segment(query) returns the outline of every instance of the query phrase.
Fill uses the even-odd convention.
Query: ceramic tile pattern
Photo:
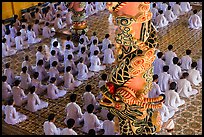
[[[18,111],[22,113],[28,115],[29,119],[21,123],[14,126],[8,125],[4,122],[3,123],[3,134],[12,134],[12,130],[17,134],[35,134],[40,135],[44,134],[43,131],[43,123],[51,112],[57,115],[56,126],[63,128],[65,127],[64,121],[65,115],[64,108],[69,101],[69,97],[72,92],[76,93],[79,97],[77,101],[80,106],[82,106],[82,102],[81,97],[87,84],[91,84],[93,88],[92,92],[96,95],[98,92],[98,82],[102,73],[106,73],[108,74],[113,66],[109,66],[106,70],[96,74],[94,77],[84,83],[73,91],[67,93],[65,97],[55,100],[46,99],[44,96],[40,96],[41,99],[50,103],[47,109],[43,109],[34,113],[29,112],[23,107],[16,107]],[[192,59],[196,61],[202,54],[202,29],[196,30],[189,29],[187,26],[187,21],[189,17],[192,12],[190,12],[185,15],[180,17],[180,19],[172,23],[165,28],[159,29],[158,35],[159,45],[160,43],[159,49],[163,52],[167,50],[167,46],[171,43],[174,47],[174,50],[179,57],[185,55],[185,49],[192,49]],[[193,96],[189,99],[185,99],[186,102],[185,105],[181,106],[179,111],[175,114],[173,118],[175,123],[175,128],[172,135],[202,135],[202,85],[196,88],[199,90],[199,95]],[[87,34],[90,38],[91,34],[96,31],[100,42],[103,39],[105,34],[108,33],[111,35],[111,39],[114,44],[114,26],[108,21],[109,15],[110,15],[108,11],[103,11],[96,15],[90,16],[87,21],[89,28]],[[21,64],[25,55],[29,55],[32,64],[35,65],[35,54],[38,46],[41,45],[46,44],[50,47],[50,39],[46,39],[41,43],[31,46],[33,47],[29,50],[19,51],[16,55],[2,59],[2,71],[4,66],[5,62],[11,62],[11,68],[15,70],[15,73],[19,75],[21,70]],[[61,34],[57,34],[55,37],[62,41],[66,40],[66,35]],[[74,130],[79,134],[83,134],[80,128]],[[62,31],[68,33],[69,33],[68,28]],[[158,134],[164,134],[163,130]]]

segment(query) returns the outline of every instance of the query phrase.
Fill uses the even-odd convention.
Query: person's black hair
[[[92,88],[91,85],[86,85],[85,90],[88,92],[90,92]]]
[[[169,90],[175,90],[177,85],[176,82],[171,82],[169,88]]]
[[[57,18],[61,16],[60,14],[57,14]]]
[[[112,46],[112,44],[108,44],[108,48],[111,48]]]
[[[68,41],[72,38],[71,37],[69,34],[67,37],[67,41]]]
[[[109,38],[111,36],[109,34],[105,34],[105,38]]]
[[[39,22],[39,20],[37,18],[35,21],[35,24],[38,24]]]
[[[29,7],[27,10],[28,14],[30,11]]]
[[[2,41],[4,43],[6,43],[6,38],[3,38]]]
[[[49,22],[45,22],[47,23],[44,25],[49,26]]]
[[[157,55],[158,58],[162,58],[163,54],[162,52],[158,52]]]
[[[84,43],[84,39],[82,38],[80,38],[79,43],[82,44]]]
[[[50,83],[54,83],[56,80],[55,76],[54,78],[53,76],[50,80]]]
[[[39,12],[39,8],[36,8],[35,11],[36,13]]]
[[[82,63],[84,59],[81,57],[79,60],[80,63]]]
[[[92,113],[94,109],[94,105],[93,104],[89,104],[87,107],[87,111],[88,113]]]
[[[187,49],[189,50],[186,50],[186,55],[190,55],[191,54],[191,50]]]
[[[156,3],[152,3],[154,4],[151,6],[156,7]]]
[[[7,104],[10,105],[8,106],[13,105],[14,101],[13,99],[9,99],[7,102]]]
[[[154,82],[157,78],[158,80],[158,75],[156,74],[154,74],[153,76],[153,80]]]
[[[6,23],[5,22],[5,20],[2,20],[2,24]]]
[[[67,127],[70,129],[74,126],[75,122],[75,120],[71,118],[67,120]]]
[[[192,13],[197,14],[197,10],[196,9],[192,11],[194,12]]]
[[[43,52],[42,51],[43,47],[41,46],[40,45],[37,49],[37,51]]]
[[[114,115],[113,114],[109,112],[107,115],[108,120],[112,121],[114,117]]]
[[[29,59],[29,56],[27,54],[24,59],[26,61],[30,60]]]
[[[157,11],[161,14],[163,14],[163,10],[161,10]]]
[[[182,75],[183,78],[187,78],[189,75],[189,73],[188,72],[184,72]]]
[[[67,57],[68,60],[71,60],[72,59],[72,55],[70,53]]]
[[[164,67],[163,65],[163,70],[164,72],[168,72],[169,68],[168,64],[167,66],[166,64]]]
[[[87,135],[96,135],[96,131],[93,129],[91,129],[89,130]]]
[[[71,48],[70,44],[67,44],[66,47],[66,49],[70,49]]]
[[[38,3],[38,6],[41,6],[42,4],[43,3]]]
[[[33,76],[35,80],[36,79],[37,79],[39,75],[39,73],[38,72],[34,72]]]
[[[84,35],[86,33],[83,29],[81,34]]]
[[[59,41],[54,41],[53,44],[54,47],[57,47],[59,43],[57,42]]]
[[[176,2],[176,4],[180,4],[180,2]]]
[[[52,64],[53,67],[56,67],[58,63],[57,61],[53,61]]]
[[[24,25],[22,25],[22,29],[25,29],[27,27]]]
[[[103,79],[101,80],[105,80],[103,81],[107,80],[107,74],[103,73],[105,74],[102,74],[101,78]]]
[[[97,40],[95,38],[93,41],[94,46],[95,45],[97,44]]]
[[[40,66],[44,64],[42,59],[40,60],[38,60],[37,65],[37,66],[41,65]]]
[[[27,67],[25,65],[22,69],[22,72],[25,73],[27,72]]]
[[[93,36],[96,36],[97,33],[95,32],[93,32]]]
[[[173,49],[173,45],[169,45],[168,48],[168,50],[172,50]]]
[[[94,52],[94,55],[98,55],[99,53],[98,49],[97,51],[96,49]]]
[[[10,68],[10,63],[8,61],[5,65],[5,68]]]
[[[169,7],[166,9],[171,10],[171,6],[167,6]]]
[[[13,16],[15,20],[18,18],[18,15],[14,14]]]
[[[32,86],[30,89],[30,93],[33,94],[35,91],[35,86]]]
[[[15,86],[19,86],[19,85],[21,81],[17,79],[18,80],[15,80],[14,84]]]
[[[32,25],[28,25],[28,30],[31,31],[32,27]]]
[[[81,53],[83,54],[86,50],[86,48],[85,47],[81,47]]]
[[[66,72],[70,72],[72,68],[70,67],[72,66],[67,66],[66,68]]]
[[[178,57],[174,57],[173,60],[173,64],[178,64],[179,58]]]
[[[71,102],[75,102],[76,101],[77,95],[75,94],[71,94],[70,96],[70,100]]]
[[[2,82],[6,82],[7,78],[7,76],[3,75],[2,78]]]
[[[191,66],[192,68],[196,68],[197,66],[197,62],[192,62]]]
[[[16,36],[17,34],[17,36],[21,36],[21,32],[19,32],[21,31],[17,32]]]
[[[7,35],[11,34],[10,33],[10,30],[8,28],[5,33]]]
[[[54,120],[55,116],[55,114],[49,114],[48,119],[48,121],[50,121]]]
[[[52,49],[51,54],[53,57],[56,53],[56,51],[54,50],[53,51]]]

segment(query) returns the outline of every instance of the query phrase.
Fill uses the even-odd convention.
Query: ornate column
[[[148,92],[152,89],[152,81],[153,69],[152,64],[155,58],[155,48],[157,45],[157,35],[154,27],[151,21],[152,15],[150,11],[150,2],[107,2],[107,8],[113,15],[114,22],[118,27],[116,31],[116,48],[115,55],[117,59],[117,66],[113,68],[111,75],[109,77],[109,82],[104,86],[101,89],[103,93],[103,97],[101,101],[100,100],[100,105],[109,109],[109,111],[115,115],[118,122],[119,128],[117,128],[121,134],[130,135],[152,135],[161,130],[160,116],[160,112],[156,110],[162,107],[162,101],[164,100],[164,96],[160,96],[156,98],[151,99],[147,97]]]

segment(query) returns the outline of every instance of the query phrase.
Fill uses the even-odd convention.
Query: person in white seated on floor
[[[169,73],[172,77],[173,81],[175,82],[180,79],[181,75],[182,77],[182,72],[180,66],[178,66],[179,57],[178,59],[178,57],[174,57],[173,60],[173,64],[169,65]]]
[[[45,135],[60,135],[61,133],[61,129],[56,127],[54,123],[56,121],[55,114],[49,114],[48,119],[48,121],[45,121],[43,125],[43,128]]]
[[[77,68],[71,54],[69,55],[68,55],[66,60],[65,61],[64,68],[64,72],[66,72],[66,68],[67,66],[71,66],[72,69],[71,72],[74,76],[77,74]]]
[[[68,25],[67,24],[62,22],[61,15],[59,14],[57,14],[57,16],[54,21],[54,26],[56,30],[59,30],[64,28]]]
[[[188,12],[192,9],[192,5],[191,7],[189,2],[180,2],[180,4],[182,11],[183,12],[187,13]]]
[[[5,22],[6,21],[2,20],[2,37],[4,37],[6,32]]]
[[[196,71],[197,63],[198,62],[192,62],[191,67],[192,68],[188,70],[189,75],[187,79],[194,85],[196,86],[200,86],[198,85],[202,82],[202,78],[199,71],[197,69]]]
[[[51,9],[48,5],[47,9],[47,13],[45,17],[45,20],[49,22],[51,24],[53,24],[54,16],[54,14],[53,14]]]
[[[192,51],[188,49],[187,51],[186,49],[186,55],[182,57],[181,56],[180,64],[181,62],[180,68],[181,66],[182,71],[187,71],[191,68],[192,58],[190,56],[191,52]]]
[[[16,35],[15,40],[16,50],[19,51],[29,47],[27,44],[27,42],[23,41],[23,38],[21,36],[21,32],[17,32],[17,37]]]
[[[37,37],[42,34],[42,29],[39,24],[39,20],[35,20],[35,22],[33,26],[33,30],[35,33],[36,37]]]
[[[83,38],[84,40],[84,44],[87,45],[89,44],[89,40],[87,36],[86,37],[86,33],[83,29],[81,35],[79,39]]]
[[[50,54],[51,52],[51,55],[49,59],[50,68],[52,65],[52,64],[54,61],[59,62],[58,57],[56,55],[56,51],[55,50],[51,50]]]
[[[68,88],[68,90],[74,90],[75,87],[77,87],[82,84],[82,82],[77,80],[74,80],[73,74],[71,72],[71,66],[67,66],[66,69],[66,71],[63,78],[64,80],[64,87]]]
[[[86,90],[85,93],[84,93],[82,98],[83,102],[84,106],[83,104],[83,109],[86,110],[87,106],[90,104],[94,105],[96,109],[98,106],[98,102],[97,102],[95,97],[93,93],[91,92],[92,88],[92,86],[90,85],[86,85],[85,90]]]
[[[106,7],[103,5],[103,2],[95,2],[96,9],[96,13],[97,12],[105,10]]]
[[[36,66],[39,60],[43,60],[43,63],[46,63],[47,58],[46,57],[43,53],[43,48],[44,47],[40,46],[37,48],[36,57]]]
[[[3,38],[2,41],[2,57],[5,57],[10,56],[16,54],[17,50],[9,48],[7,44],[6,43],[7,39],[6,41],[6,38]]]
[[[59,61],[63,61],[63,53],[60,52],[63,50],[60,49],[61,45],[60,47],[61,44],[56,40],[55,39],[53,43],[52,44],[52,48],[51,46],[50,51],[55,50],[56,52],[56,57],[57,57]]]
[[[75,61],[75,57],[73,53],[73,50],[70,45],[71,44],[67,44],[64,52],[64,62],[66,62],[65,59],[67,59],[68,55],[72,55],[72,57]]]
[[[164,27],[168,25],[168,22],[164,15],[162,10],[157,11],[159,12],[159,14],[155,19],[155,24],[156,28],[160,28]]]
[[[185,14],[182,12],[181,5],[180,7],[179,2],[176,2],[172,8],[174,15],[176,15],[178,18],[179,16]]]
[[[39,60],[37,63],[37,65],[35,69],[35,71],[39,73],[39,75],[38,80],[42,81],[48,78],[49,76],[46,70],[45,69],[44,65],[43,60]]]
[[[35,112],[41,109],[49,107],[48,106],[48,102],[47,102],[40,100],[39,96],[35,93],[36,89],[35,86],[33,86],[30,88],[30,92],[27,96],[27,104],[25,108],[30,111],[33,112]]]
[[[103,64],[107,64],[105,65],[109,64],[113,64],[111,63],[115,62],[115,60],[113,52],[111,48],[113,47],[111,46],[113,45],[109,44],[107,49],[104,50]]]
[[[164,15],[169,22],[172,22],[176,20],[177,19],[178,19],[176,15],[175,15],[171,9],[171,6],[168,6],[167,10],[164,12]]]
[[[23,90],[27,90],[31,85],[31,80],[30,76],[27,72],[27,68],[25,65],[22,69],[22,70],[20,74],[20,79],[21,81],[20,86]]]
[[[94,52],[94,55],[90,57],[91,66],[90,66],[89,70],[91,71],[98,72],[105,69],[107,67],[105,65],[101,65],[101,62],[98,56],[99,53],[96,49]]]
[[[35,11],[35,15],[34,13],[35,17],[35,20],[39,20],[39,23],[44,23],[45,19],[44,21],[43,17],[40,12],[39,8],[36,8]]]
[[[93,8],[92,3],[91,5],[89,1],[85,9],[86,11],[86,15],[87,17],[92,15],[96,13],[96,10]]]
[[[166,65],[170,65],[174,63],[172,61],[174,57],[177,57],[176,53],[172,51],[173,47],[174,46],[170,45],[168,47],[168,52],[167,50],[164,54],[164,57]]]
[[[170,84],[173,80],[171,75],[167,73],[169,70],[169,66],[165,65],[163,68],[163,72],[159,74],[158,83],[159,86],[162,92],[166,92],[169,88],[169,82]]]
[[[84,64],[88,65],[89,67],[90,62],[89,58],[86,52],[86,48],[85,47],[81,47],[81,53],[80,51],[77,55],[77,59],[83,58],[84,62]]]
[[[107,74],[103,73],[101,76],[101,79],[103,79],[99,81],[98,86],[100,88],[105,85],[106,85],[107,81],[108,83],[107,78],[108,78]],[[96,100],[99,101],[102,99],[102,95],[103,97],[101,90],[97,96],[96,95]]]
[[[202,75],[202,56],[199,60],[198,58],[197,65],[197,69],[200,73],[201,77]]]
[[[158,97],[161,93],[161,90],[158,84],[157,85],[158,79],[158,75],[156,74],[153,75],[152,89],[149,91],[148,96],[150,98],[154,98]]]
[[[69,44],[70,46],[70,50],[71,48],[74,52],[76,49],[71,39],[71,35],[68,35],[65,42],[64,43],[64,47],[67,47],[65,46]],[[66,55],[66,57],[67,57],[67,56]]]
[[[102,49],[101,50],[104,54],[105,49],[107,49],[109,44],[112,44],[110,40],[109,39],[110,35],[109,34],[105,34],[105,37],[102,42]]]
[[[188,75],[189,76],[188,72],[184,72],[181,78],[181,80],[180,78],[177,82],[177,91],[181,97],[189,98],[191,95],[196,95],[198,92],[198,90],[194,89],[193,90],[191,84],[187,79]]]
[[[35,44],[41,42],[41,38],[37,38],[34,31],[33,30],[31,25],[28,25],[27,35],[28,37],[28,44]]]
[[[15,46],[15,38],[12,37],[10,31],[11,30],[6,30],[5,37],[3,38],[6,38],[6,43],[9,49],[14,46]]]
[[[153,68],[154,74],[160,75],[159,74],[163,72],[163,66],[165,66],[165,62],[162,60],[163,54],[162,52],[158,52],[157,55],[157,59],[154,60],[153,64],[154,70]]]
[[[32,19],[30,12],[30,9],[27,9],[26,13],[24,14],[25,18],[25,20],[26,18],[29,23],[30,21],[31,23]]]
[[[61,132],[61,135],[77,135],[77,134],[73,129],[75,122],[75,120],[71,118],[66,121],[67,127],[68,128],[64,128]]]
[[[20,113],[16,111],[16,110],[15,106],[14,108],[15,102],[13,99],[9,99],[11,100],[8,100],[8,102],[4,109],[5,118],[4,120],[7,124],[14,125],[15,125],[26,120],[27,119],[29,118],[27,116]]]
[[[90,56],[91,58],[94,54],[94,50],[95,52],[97,50],[100,54],[100,50],[97,44],[97,40],[96,39],[94,40],[93,41],[90,47]]]
[[[84,64],[84,61],[82,57],[81,57],[78,64],[77,65],[78,74],[77,75],[77,79],[81,81],[87,80],[93,76],[94,76],[94,73],[93,72],[89,72],[89,71],[86,64]]]
[[[81,48],[84,47],[85,47],[86,53],[88,49],[86,44],[85,43],[83,38],[81,38],[80,37],[79,42],[77,49],[78,47],[77,51],[78,49],[79,53],[81,52]]]
[[[176,2],[175,2],[169,2],[169,6],[173,7],[175,3],[176,5]]]
[[[156,2],[157,6],[158,11],[160,9],[161,9],[162,2]]]
[[[95,114],[93,114],[94,109],[94,105],[90,104],[89,104],[86,109],[87,109],[87,112],[84,113],[80,121],[83,121],[84,123],[83,128],[82,126],[82,131],[86,133],[89,133],[87,132],[91,129],[95,129],[93,130],[98,131],[101,129],[102,123]]]
[[[7,78],[4,74],[2,77],[2,98],[3,100],[7,100],[11,98],[13,95],[13,93],[11,87],[7,82]]]
[[[12,88],[13,94],[13,98],[16,105],[17,106],[21,106],[25,103],[27,102],[27,95],[25,95],[24,90],[19,87],[20,83],[20,80],[16,80],[13,87]]]
[[[75,120],[74,128],[75,127],[79,127],[80,125],[80,119],[81,119],[83,114],[81,109],[80,107],[76,102],[77,98],[77,94],[71,94],[70,97],[70,103],[67,104],[65,108],[66,115],[65,124],[68,124],[66,123],[69,118],[70,120],[70,118]]]
[[[10,63],[6,63],[5,66],[4,73],[3,73],[6,77],[7,75],[7,80],[8,84],[12,86],[15,80],[15,76],[14,72],[10,67]]]
[[[201,9],[198,13],[199,18],[200,16],[201,22],[202,24],[202,11]]]
[[[25,41],[28,40],[26,26],[24,25],[23,24],[20,30],[22,39]]]
[[[14,38],[16,37],[17,30],[14,25],[14,22],[10,22],[12,23],[9,25],[10,34],[11,32],[11,37]]]
[[[34,71],[34,69],[32,67],[31,63],[29,61],[29,57],[27,54],[24,58],[24,61],[22,63],[22,68],[25,67],[27,67],[27,71],[29,75],[32,75]]]
[[[104,129],[104,134],[102,135],[116,135],[116,133],[114,129],[115,129],[115,122],[113,121],[114,117],[115,116],[111,113],[108,113],[107,116],[108,120],[106,120],[103,122],[102,129]]]
[[[168,7],[168,4],[165,2],[164,1],[161,5],[161,10],[165,13]]]
[[[174,82],[172,82],[169,87],[169,89],[165,91],[165,105],[168,107],[169,111],[175,110],[173,111],[178,111],[179,109],[178,107],[183,105],[184,103],[185,105],[185,101],[181,99],[180,99],[179,95],[180,94],[175,91],[176,89],[177,84]]]
[[[53,76],[50,80],[50,82],[48,86],[47,87],[47,93],[46,97],[50,98],[51,99],[57,99],[61,97],[66,96],[64,95],[68,92],[64,90],[59,90],[57,86],[55,85],[56,83],[56,78],[54,77]]]
[[[158,12],[158,11],[156,3],[153,3],[153,5],[152,9],[149,10],[152,12],[152,19],[154,23],[155,21],[156,16],[157,18]]]
[[[52,32],[50,28],[49,29],[49,24],[51,23],[47,22],[46,22],[45,26],[43,28],[42,34],[44,38],[50,38],[54,36],[55,34],[55,32]]]
[[[66,23],[67,25],[71,25],[72,23],[72,18],[71,18],[73,14],[73,13],[69,8],[68,11],[65,16],[66,18]]]
[[[97,33],[95,32],[94,31],[90,39],[89,44],[92,44],[94,42],[92,41],[96,39],[97,41],[97,45],[99,46],[100,45],[99,42],[97,35],[96,37]]]
[[[52,64],[52,65],[49,70],[48,73],[49,73],[49,77],[50,79],[49,80],[53,77],[57,78],[56,79],[56,85],[60,85],[63,81],[63,77],[61,76],[60,75],[58,70],[57,67],[58,64],[57,61],[53,61]]]
[[[198,29],[202,27],[202,24],[201,19],[197,14],[197,10],[193,10],[193,15],[191,15],[188,21],[189,27],[190,28],[194,29]]]
[[[40,80],[38,80],[39,73],[38,72],[34,72],[33,77],[31,81],[31,86],[35,86],[36,90],[35,93],[37,94],[41,94],[46,92],[47,88],[47,86],[42,84]]]

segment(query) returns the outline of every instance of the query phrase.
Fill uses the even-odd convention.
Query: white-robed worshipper
[[[48,106],[48,102],[47,102],[40,100],[39,96],[35,93],[36,89],[35,86],[33,86],[30,88],[30,92],[27,96],[27,104],[25,108],[30,111],[33,112],[35,112],[41,109],[49,107]]]
[[[33,26],[33,30],[35,33],[36,37],[38,37],[41,33],[42,35],[42,30],[39,24],[39,20],[35,20],[35,22]]]
[[[103,79],[99,81],[98,86],[100,88],[105,85],[106,85],[107,81],[108,83],[107,78],[108,77],[107,74],[103,73],[101,76],[101,79]],[[96,100],[99,101],[102,99],[102,95],[103,97],[101,90],[97,96],[96,95]],[[102,110],[103,110],[103,109],[102,108]]]
[[[14,72],[10,67],[10,63],[6,63],[5,66],[4,73],[3,73],[6,77],[7,75],[7,80],[8,84],[12,86],[15,80],[15,76]]]
[[[103,2],[95,2],[96,9],[96,13],[97,12],[105,10],[106,6],[103,5]]]
[[[86,37],[86,33],[83,29],[81,35],[79,39],[83,38],[84,40],[83,44],[88,45],[89,44],[89,40],[87,36]]]
[[[2,21],[2,37],[4,37],[6,32],[6,28],[4,23],[6,22],[3,20]]]
[[[3,38],[2,41],[2,57],[5,57],[10,56],[16,54],[17,50],[9,48],[7,44],[6,43],[7,39],[6,41],[6,38]]]
[[[35,11],[35,15],[34,13],[35,17],[35,20],[39,20],[39,23],[44,23],[45,19],[44,21],[42,14],[40,12],[39,8],[36,8]]]
[[[55,23],[54,22],[53,19],[54,21],[54,13],[52,13],[52,11],[50,7],[48,5],[47,7],[47,12],[45,16],[45,20],[51,24]]]
[[[40,46],[37,48],[36,57],[36,67],[39,60],[43,60],[44,63],[47,59],[45,55],[43,53],[43,48],[44,47]]]
[[[162,92],[166,92],[169,88],[169,83],[173,81],[173,80],[171,75],[167,73],[169,69],[169,66],[166,66],[166,64],[163,68],[163,72],[159,74],[158,82],[158,86],[159,85]]]
[[[30,56],[26,55],[23,62],[22,63],[22,68],[25,67],[27,67],[27,71],[29,75],[32,75],[34,71],[34,70],[30,62],[29,61],[29,57]]]
[[[13,21],[9,26],[10,34],[11,32],[11,37],[14,38],[16,37],[17,30],[14,26]]]
[[[64,56],[64,62],[66,62],[66,60],[68,56],[68,55],[72,55],[72,57],[75,61],[75,57],[73,53],[73,49],[71,48],[70,44],[65,45],[66,49],[65,47]]]
[[[77,135],[77,134],[73,129],[75,122],[75,120],[71,118],[66,121],[67,127],[68,128],[64,128],[61,132],[61,135]]]
[[[103,122],[102,129],[104,129],[104,134],[102,135],[116,135],[116,133],[114,129],[115,129],[115,122],[113,121],[114,117],[115,116],[111,113],[108,113],[107,116],[108,120],[106,120]]]
[[[5,37],[3,38],[6,38],[6,43],[9,49],[14,46],[15,46],[15,38],[12,37],[10,31],[11,30],[6,30]]]
[[[54,123],[56,119],[55,116],[55,114],[49,114],[48,119],[48,121],[45,121],[43,125],[43,128],[45,135],[60,135],[61,133],[61,129],[56,127]]]
[[[32,21],[32,18],[30,13],[30,9],[27,9],[26,13],[24,13],[24,16],[27,21],[30,22]]]
[[[199,71],[197,69],[196,71],[197,63],[198,62],[192,62],[191,67],[192,68],[188,70],[189,75],[187,79],[194,85],[197,86],[202,82],[202,78]]]
[[[94,42],[92,41],[96,39],[97,41],[97,45],[99,46],[100,45],[99,42],[97,35],[96,37],[97,33],[95,32],[94,31],[90,39],[89,44],[92,44]]]
[[[63,77],[62,76],[61,77],[57,68],[58,62],[57,61],[53,61],[52,64],[52,65],[49,69],[48,74],[49,72],[49,77],[50,79],[49,80],[53,77],[57,78],[56,79],[56,85],[60,85],[63,81]]]
[[[187,13],[188,12],[192,9],[192,6],[190,6],[190,2],[180,2],[180,4],[182,11],[183,12]]]
[[[37,38],[34,31],[33,30],[31,25],[28,25],[27,35],[28,39],[28,44],[35,44],[41,42],[41,38]]]
[[[193,10],[193,15],[191,15],[188,21],[189,27],[190,28],[194,29],[198,29],[202,27],[202,24],[201,19],[197,14],[197,10]]]
[[[162,94],[161,90],[158,84],[157,85],[158,79],[159,78],[157,74],[154,74],[153,76],[152,89],[149,91],[148,96],[150,98],[155,98],[159,96],[161,94]]]
[[[67,24],[62,22],[61,15],[59,14],[57,14],[57,16],[54,21],[54,27],[57,31],[58,30],[65,28],[67,25]]]
[[[93,8],[92,3],[91,5],[89,1],[85,9],[86,11],[86,15],[87,17],[92,15],[96,13],[96,10]]]
[[[47,96],[45,96],[51,99],[57,99],[61,97],[66,96],[64,95],[68,92],[64,90],[59,90],[57,86],[55,85],[56,83],[56,78],[54,77],[53,76],[50,80],[50,82],[48,86],[47,87]]]
[[[17,106],[22,106],[25,102],[26,104],[27,99],[27,95],[25,95],[24,90],[19,87],[20,83],[20,80],[16,80],[13,87],[12,88],[13,94],[13,98],[16,105]]]
[[[88,132],[90,129],[94,129],[95,131],[99,131],[101,129],[102,123],[95,114],[93,114],[94,109],[94,105],[90,104],[87,106],[87,112],[84,113],[81,119],[81,121],[84,121],[84,124],[82,128],[83,132],[88,133]]]
[[[40,80],[38,80],[39,73],[38,72],[34,72],[33,77],[31,81],[31,86],[35,86],[36,90],[35,92],[36,94],[40,94],[44,93],[47,89],[47,86],[42,84]]]
[[[63,16],[64,13],[61,8],[62,7],[58,6],[56,8],[57,10],[55,14],[55,17],[57,17],[57,14],[60,14],[62,18],[62,22],[63,20],[63,18],[64,14]]]
[[[94,55],[90,57],[91,66],[90,66],[89,70],[91,71],[98,72],[105,69],[107,67],[105,65],[101,65],[101,62],[99,57],[98,56],[99,53],[98,50],[95,50],[94,53]]]
[[[97,44],[97,40],[93,40],[93,41],[90,47],[90,58],[94,55],[94,51],[96,51],[97,50],[100,54],[100,50]]]
[[[86,52],[86,48],[85,47],[81,47],[81,52],[78,53],[77,56],[78,59],[83,58],[84,62],[84,64],[89,65],[90,63],[89,58]]]
[[[66,23],[67,25],[71,25],[72,23],[72,17],[73,13],[69,8],[68,11],[65,16],[66,18]]]
[[[179,109],[178,107],[186,103],[185,102],[185,101],[181,99],[180,100],[179,94],[175,91],[177,84],[174,82],[172,82],[169,87],[170,87],[169,89],[165,91],[165,105],[168,107],[169,111],[175,110],[173,111],[178,111]]]
[[[26,120],[28,118],[27,116],[20,113],[16,111],[16,108],[14,107],[15,101],[13,99],[9,99],[11,100],[8,100],[8,104],[5,106],[4,111],[5,117],[4,121],[8,124],[13,125],[15,125]]]
[[[163,54],[162,52],[158,52],[157,55],[157,59],[154,60],[153,64],[154,70],[153,68],[154,74],[160,75],[159,74],[163,72],[163,66],[165,66],[165,62],[162,60]]]
[[[109,44],[107,49],[104,50],[103,64],[113,64],[111,63],[115,62],[115,60],[113,52],[111,48],[113,47],[111,46],[113,45]]]
[[[175,2],[169,2],[169,6],[173,7],[175,3],[176,5],[176,2]]]
[[[26,42],[22,40],[24,39],[21,37],[21,32],[17,32],[17,36],[15,37],[15,41],[16,49],[17,51],[22,50],[29,47],[29,45],[26,45]]]
[[[181,57],[180,61],[181,65],[180,66],[182,70],[183,71],[187,71],[191,68],[192,58],[190,56],[191,52],[192,51],[188,49],[187,51],[186,49],[186,55],[182,57]]]
[[[68,88],[68,90],[74,90],[75,87],[77,87],[82,84],[82,82],[74,79],[73,74],[71,72],[71,66],[67,66],[66,69],[66,71],[63,78],[64,80],[64,87]]]
[[[173,60],[173,64],[169,65],[169,73],[172,77],[173,81],[175,81],[175,82],[180,79],[180,78],[182,75],[182,71],[180,67],[179,65],[178,67],[178,63],[179,59],[178,57],[174,57]]]
[[[196,95],[198,92],[198,90],[194,89],[193,90],[191,84],[187,79],[188,75],[189,76],[188,72],[184,72],[181,78],[181,80],[180,78],[177,82],[177,91],[181,97],[189,98],[191,95]]]
[[[155,19],[155,24],[156,28],[160,28],[164,27],[168,25],[168,21],[165,17],[162,10],[157,11],[159,12],[159,14]]]
[[[199,18],[200,16],[201,22],[202,24],[202,11],[201,9],[198,13]]]
[[[4,74],[2,77],[2,98],[3,100],[7,100],[11,98],[13,94],[12,91],[11,87],[7,82],[7,78]]]
[[[20,79],[21,81],[20,86],[23,90],[27,90],[31,85],[31,80],[30,76],[27,72],[27,68],[25,65],[22,69],[22,72],[20,74]]]
[[[81,81],[87,80],[93,76],[94,76],[94,73],[93,72],[89,72],[89,71],[86,64],[84,64],[84,61],[82,57],[81,57],[78,64],[77,65],[78,74],[77,75],[77,79]]]
[[[164,15],[169,22],[173,22],[174,20],[178,19],[176,15],[175,15],[171,9],[171,6],[168,6],[167,10],[164,12]]]
[[[66,72],[66,68],[67,66],[71,66],[72,69],[71,72],[74,76],[77,74],[77,66],[76,66],[74,61],[72,57],[72,55],[68,55],[66,60],[65,61],[64,68],[64,72]]]
[[[152,13],[152,19],[154,23],[155,21],[156,16],[157,18],[158,12],[158,11],[156,3],[152,3],[154,4],[151,6],[153,6],[150,10]]]
[[[83,38],[81,38],[80,37],[79,42],[77,49],[78,47],[77,51],[78,49],[79,53],[81,52],[81,48],[84,47],[85,47],[86,52],[88,49],[86,44],[85,43]]]
[[[112,44],[110,40],[109,39],[110,35],[109,34],[105,34],[105,37],[102,42],[102,49],[101,50],[104,54],[105,49],[107,49],[109,44]]]
[[[174,46],[170,45],[168,47],[168,52],[167,50],[164,54],[165,63],[168,65],[173,64],[173,61],[172,61],[174,57],[177,57],[176,53],[172,51],[173,47]]]
[[[67,104],[65,108],[66,115],[65,124],[68,124],[66,123],[69,118],[70,120],[70,118],[75,120],[75,124],[74,125],[75,127],[79,127],[80,125],[80,118],[81,120],[83,113],[82,115],[82,111],[80,107],[76,102],[77,96],[76,94],[71,94],[70,97],[70,103]]]
[[[165,13],[168,7],[168,6],[167,2],[163,2],[161,5],[161,10]]]
[[[157,8],[159,11],[161,8],[161,6],[163,2],[156,2]]]
[[[20,30],[22,39],[25,41],[28,39],[27,34],[26,26],[24,25],[23,24]]]
[[[172,8],[174,15],[176,15],[178,18],[179,16],[185,14],[182,12],[181,5],[180,7],[179,2],[176,2],[172,7]]]
[[[39,80],[41,81],[47,79],[49,76],[46,70],[45,69],[44,65],[43,60],[40,59],[37,63],[37,65],[35,69],[35,71],[39,73],[38,81]]]
[[[67,44],[68,45],[69,43],[70,46],[70,50],[71,48],[74,52],[76,49],[71,39],[71,35],[68,35],[65,42],[63,44],[65,48]],[[66,55],[66,57],[67,57],[67,56]]]
[[[51,23],[47,22],[46,22],[45,26],[43,28],[42,34],[44,38],[49,38],[54,36],[55,34],[55,32],[52,32],[50,28],[49,29],[49,24]]]
[[[51,43],[52,47],[51,46],[50,51],[55,50],[56,52],[56,57],[57,57],[59,61],[63,61],[64,60],[63,57],[63,53],[61,52],[64,52],[64,48],[62,48],[61,43],[57,41],[59,40],[55,39],[51,42],[52,44]]]
[[[87,106],[90,104],[94,105],[95,108],[99,107],[98,106],[98,102],[97,102],[95,97],[93,93],[91,92],[92,88],[91,85],[87,85],[85,88],[86,92],[85,90],[85,93],[84,93],[82,98],[83,102],[84,106],[83,104],[83,109],[86,110]]]
[[[198,58],[197,65],[197,69],[200,73],[201,77],[202,75],[202,56],[199,60]]]

